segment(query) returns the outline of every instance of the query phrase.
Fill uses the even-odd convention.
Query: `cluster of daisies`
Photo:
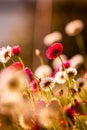
[[[74,56],[70,59],[68,59],[66,55],[63,54],[63,44],[59,42],[52,42],[54,43],[50,44],[46,51],[46,55],[48,59],[52,61],[52,66],[48,66],[50,65],[44,63],[40,50],[36,49],[35,53],[40,60],[41,64],[41,65],[36,68],[35,72],[32,72],[31,68],[27,66],[25,66],[21,58],[20,59],[20,54],[21,50],[19,45],[13,46],[14,47],[9,46],[0,48],[0,63],[3,67],[0,71],[0,129],[3,130],[71,130],[87,130],[87,73],[86,69],[84,65],[85,58],[82,54],[78,54]],[[7,64],[9,61],[9,65]]]

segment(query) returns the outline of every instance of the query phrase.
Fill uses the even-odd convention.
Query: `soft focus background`
[[[59,31],[63,34],[63,38],[62,42],[64,46],[64,51],[63,53],[67,55],[69,58],[78,53],[79,53],[79,51],[75,41],[74,37],[70,37],[66,35],[64,29],[66,24],[70,21],[76,19],[80,19],[84,22],[84,26],[85,26],[84,30],[81,32],[85,43],[85,47],[87,48],[87,0],[0,0],[0,47],[1,47],[5,45],[15,45],[19,44],[21,47],[21,56],[25,64],[31,68],[33,70],[40,64],[39,59],[36,57],[34,52],[36,48],[40,49],[41,52],[45,62],[46,64],[48,61],[45,55],[46,47],[43,42],[43,38],[49,33],[53,32],[54,31]]]

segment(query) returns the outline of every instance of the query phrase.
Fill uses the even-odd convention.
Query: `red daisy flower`
[[[46,52],[46,54],[47,58],[51,60],[52,59],[54,59],[61,54],[62,54],[63,50],[63,45],[60,43],[55,43],[51,45],[50,45]]]

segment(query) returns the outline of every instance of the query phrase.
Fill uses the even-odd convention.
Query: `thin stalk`
[[[21,58],[21,57],[18,56],[19,61],[22,63],[24,69],[24,64]]]
[[[84,65],[85,69],[87,66],[87,57],[85,45],[81,34],[79,32],[79,34],[75,36],[76,42],[80,52],[84,57],[85,62],[84,63],[85,67]]]
[[[2,63],[4,70],[6,67],[5,63]]]
[[[44,61],[40,53],[39,57],[41,65],[44,65]]]

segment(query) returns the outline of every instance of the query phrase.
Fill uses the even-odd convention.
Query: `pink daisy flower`
[[[21,50],[19,45],[15,45],[17,46],[12,47],[12,55],[19,55],[19,54]]]
[[[33,79],[33,74],[30,68],[26,67],[25,69],[24,67],[24,72],[28,75],[31,82],[32,82],[34,78]]]
[[[10,68],[17,69],[23,69],[23,64],[20,62],[15,62],[9,66]]]
[[[46,54],[47,58],[51,60],[51,59],[55,59],[57,57],[61,54],[62,54],[63,50],[63,45],[60,43],[55,43],[51,45],[50,45],[46,52]]]

